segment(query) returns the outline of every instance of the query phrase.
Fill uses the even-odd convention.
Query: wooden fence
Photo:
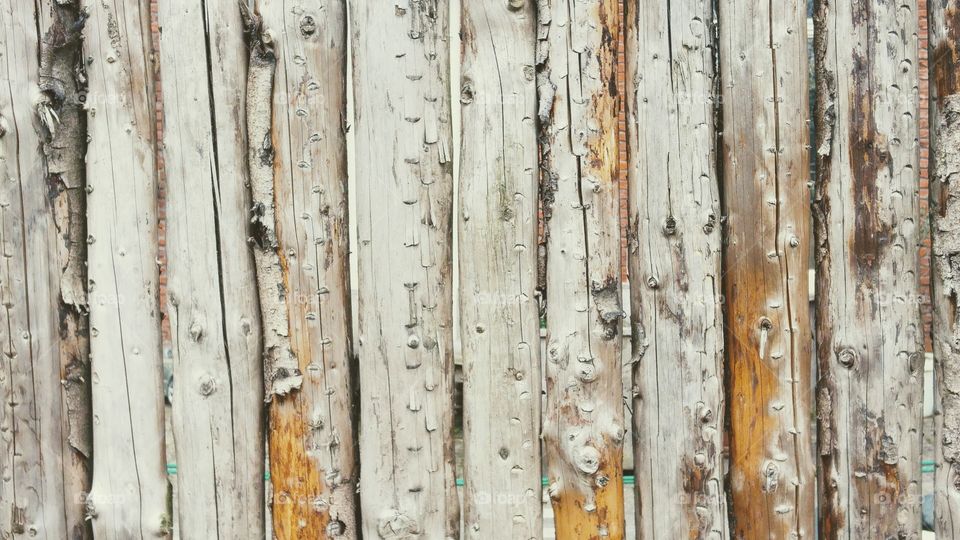
[[[527,539],[544,537],[543,493],[547,493],[558,539],[622,539],[631,520],[639,538],[919,538],[921,527],[921,450],[924,348],[918,298],[932,293],[937,383],[935,521],[938,538],[960,538],[960,77],[960,0],[930,0],[932,110],[919,109],[919,0],[815,0],[812,66],[808,58],[807,4],[799,0],[627,0],[621,12],[618,0],[462,0],[455,14],[447,0],[159,0],[154,14],[149,0],[10,0],[0,7],[0,317],[0,539],[238,538]],[[617,115],[623,105],[627,120],[627,261],[621,261]],[[920,118],[932,125],[934,170],[930,217],[920,211]],[[177,390],[167,419],[163,399],[161,321],[168,320]],[[933,293],[919,287],[918,244],[929,228],[935,263]],[[166,229],[159,230],[157,150],[165,157]],[[625,400],[621,387],[624,326],[628,325],[633,380]],[[624,504],[624,454],[633,456],[634,510]],[[617,89],[617,42],[626,42],[626,88]],[[163,136],[158,138],[154,86],[163,79]],[[451,58],[450,31],[459,16],[460,58]],[[161,289],[159,233],[166,239],[166,287]],[[623,306],[621,264],[628,265],[629,306]],[[353,178],[348,182],[348,131],[355,142]],[[153,22],[162,29],[158,55],[150,41]],[[455,349],[463,366],[462,394],[457,392]],[[176,440],[175,454],[167,455],[167,424]],[[815,301],[807,301],[813,267]]]

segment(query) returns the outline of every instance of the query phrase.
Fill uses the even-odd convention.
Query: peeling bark
[[[91,14],[87,26],[89,89],[87,102],[89,142],[87,157],[87,239],[95,478],[86,506],[97,539],[154,538],[168,536],[170,525],[165,467],[160,316],[158,300],[157,195],[153,70],[147,51],[151,51],[148,1],[90,0],[84,4]]]
[[[90,529],[84,518],[84,498],[90,486],[90,423],[86,323],[86,300],[84,290],[83,158],[86,144],[82,109],[78,100],[83,84],[82,69],[77,72],[83,20],[75,4],[21,3],[0,6],[0,69],[6,82],[0,90],[0,240],[5,261],[0,266],[0,350],[0,529],[0,536],[46,539],[89,539]]]
[[[724,288],[727,304],[725,340],[729,358],[726,372],[730,457],[729,488],[733,538],[801,538],[815,535],[815,484],[811,442],[811,336],[808,301],[809,208],[808,129],[808,74],[805,1],[721,0],[718,5],[723,124],[723,198],[726,217],[724,265]]]
[[[291,345],[304,380],[299,391],[286,396],[275,396],[270,406],[270,469],[273,488],[272,517],[274,539],[323,538],[359,538],[356,488],[359,474],[355,428],[353,422],[353,354],[350,303],[346,139],[342,121],[346,114],[346,3],[341,0],[326,0],[321,2],[260,0],[258,7],[267,28],[275,32],[274,51],[278,60],[273,98],[274,188],[279,249],[286,259],[285,274]]]
[[[550,495],[554,506],[558,539],[624,538],[622,450],[624,431],[621,371],[621,327],[624,314],[620,304],[620,254],[617,131],[616,44],[619,31],[617,2],[613,0],[592,0],[584,2],[540,0],[538,10],[537,84],[539,97],[542,197],[547,238],[547,323],[546,378],[547,396],[544,432]]]
[[[168,82],[164,97],[167,210],[168,308],[177,390],[173,405],[173,429],[176,439],[177,486],[179,497],[177,524],[181,538],[236,538],[257,536],[264,526],[262,372],[259,317],[253,261],[247,245],[246,224],[250,204],[247,189],[245,118],[246,53],[239,9],[235,0],[172,0],[160,2],[162,80]]]
[[[937,386],[936,397],[936,429],[935,530],[938,538],[960,538],[960,325],[957,318],[960,313],[960,235],[960,162],[960,72],[956,69],[960,59],[960,3],[956,0],[935,0],[929,4],[931,74],[932,78],[930,116],[933,172],[930,193],[934,265],[932,283],[934,315],[933,341]]]
[[[448,33],[449,3],[445,0],[397,0],[388,3],[354,0],[349,3],[352,18],[358,209],[359,335],[361,435],[360,456],[365,468],[360,483],[364,538],[458,538],[460,526],[453,462],[452,253],[451,217],[452,197],[452,145]]]
[[[463,64],[460,91],[462,121],[459,244],[461,334],[464,372],[464,456],[465,460],[464,529],[467,538],[528,540],[542,535],[540,428],[540,361],[539,312],[537,300],[537,224],[538,155],[536,121],[535,48],[536,19],[534,2],[515,3],[468,0],[462,3],[461,26]]]
[[[634,389],[634,443],[638,538],[729,538],[722,441],[724,414],[723,370],[724,346],[722,321],[720,195],[714,93],[720,81],[714,62],[717,52],[713,7],[708,0],[682,0],[665,4],[640,1],[627,2],[627,113],[630,189],[628,246],[631,286]]]
[[[916,538],[920,529],[920,439],[923,361],[922,327],[920,318],[917,252],[921,218],[918,199],[918,20],[916,0],[896,3],[856,2],[852,6],[821,0],[816,3],[816,71],[818,82],[817,116],[819,165],[815,201],[816,224],[818,401],[820,475],[820,531],[823,538]]]
[[[286,301],[288,291],[286,271],[288,263],[280,249],[277,232],[276,201],[274,184],[275,152],[273,137],[273,91],[277,61],[274,49],[274,37],[269,29],[264,28],[261,16],[240,2],[249,53],[246,86],[247,159],[251,199],[250,235],[249,240],[254,255],[261,319],[263,329],[264,399],[269,402],[276,396],[285,396],[301,388],[303,377],[291,346],[289,334],[289,316]]]

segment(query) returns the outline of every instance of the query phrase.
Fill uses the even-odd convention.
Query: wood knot
[[[665,236],[671,236],[676,234],[677,228],[677,223],[676,218],[672,216],[668,216],[664,221],[662,228],[662,231]]]
[[[508,0],[508,8],[512,11],[518,11],[522,9],[525,3],[525,0]]]
[[[586,475],[593,475],[599,470],[600,462],[600,452],[594,447],[585,445],[581,447],[574,452],[574,461],[577,468],[580,472]]]
[[[838,363],[845,368],[849,369],[853,368],[856,363],[859,359],[859,353],[853,348],[847,347],[840,350],[837,354]]]
[[[415,538],[420,535],[422,531],[417,521],[407,515],[402,513],[394,509],[390,509],[388,515],[381,517],[378,522],[377,529],[378,535],[385,540],[398,540]]]
[[[317,25],[315,20],[312,16],[308,15],[302,18],[299,26],[301,34],[305,37],[311,36],[315,33],[317,29]]]

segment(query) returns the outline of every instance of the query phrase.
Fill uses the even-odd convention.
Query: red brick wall
[[[920,29],[919,34],[919,76],[920,80],[919,97],[920,114],[919,118],[920,138],[920,208],[922,216],[926,216],[929,208],[929,117],[929,83],[928,48],[927,0],[919,0]],[[922,219],[922,243],[919,251],[920,259],[920,276],[922,295],[924,299],[921,308],[924,326],[925,346],[928,352],[932,351],[931,335],[932,313],[930,301],[930,269],[931,263],[930,240],[928,220]]]

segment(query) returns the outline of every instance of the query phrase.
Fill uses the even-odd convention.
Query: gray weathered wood
[[[812,450],[811,334],[808,303],[808,277],[810,232],[808,146],[808,73],[805,0],[720,0],[718,5],[723,124],[723,191],[725,222],[724,287],[726,304],[727,396],[730,455],[728,485],[731,495],[732,535],[737,538],[771,538],[812,537],[815,533],[815,483]]]
[[[637,1],[627,2],[626,46],[629,206],[628,250],[631,280],[634,409],[633,413],[638,539],[729,537],[723,458],[722,436],[724,417],[720,197],[716,125],[719,76],[714,66],[717,50],[712,2],[705,0],[687,0],[664,3]]]
[[[893,3],[857,1],[852,6],[821,0],[816,5],[817,144],[818,174],[815,200],[817,281],[818,443],[820,463],[820,528],[823,538],[861,538],[916,537],[920,528],[920,444],[923,349],[919,302],[918,245],[921,220],[918,197],[918,18],[916,0]]]
[[[273,99],[274,182],[279,249],[286,257],[284,275],[291,344],[304,379],[299,391],[283,397],[275,396],[270,406],[270,465],[273,494],[272,517],[274,538],[358,538],[356,429],[351,421],[353,414],[353,350],[350,315],[349,251],[345,122],[346,112],[346,3],[341,0],[308,1],[260,0],[259,9],[267,29],[273,34],[278,69]]]
[[[83,155],[86,142],[78,91],[82,83],[82,68],[77,72],[83,22],[74,3],[53,4],[16,2],[0,6],[0,65],[5,83],[0,88],[0,243],[5,261],[0,267],[0,296],[3,306],[0,317],[0,456],[0,535],[4,538],[89,538],[89,527],[84,518],[84,495],[89,489],[90,423],[83,256],[83,188]]]
[[[936,394],[936,421],[935,530],[938,538],[960,538],[960,326],[958,322],[960,286],[960,177],[960,87],[960,32],[960,3],[956,0],[934,0],[928,4],[930,36],[931,84],[930,116],[933,175],[930,187],[931,219],[934,260],[932,280],[934,321],[933,342],[937,385]]]
[[[542,530],[540,431],[541,398],[539,312],[536,295],[538,171],[537,167],[535,57],[536,16],[533,1],[513,5],[505,1],[468,0],[461,3],[462,71],[459,99],[463,111],[459,199],[460,320],[464,374],[464,529],[466,537],[478,539],[497,538],[523,540],[540,537]]]
[[[544,431],[550,494],[556,512],[557,538],[624,537],[624,522],[622,456],[624,421],[621,380],[621,335],[622,323],[620,255],[616,72],[616,44],[619,32],[617,0],[591,0],[582,2],[540,2],[538,10],[538,113],[541,124],[542,201],[545,220],[547,313],[546,378],[547,399]]]
[[[88,200],[88,259],[94,450],[94,477],[88,507],[96,539],[154,538],[168,534],[170,526],[164,458],[164,436],[158,270],[154,100],[148,1],[90,0],[83,3],[90,13],[86,34],[89,78],[88,111],[89,146],[87,156]]]
[[[247,55],[238,5],[235,0],[170,0],[159,3],[161,70],[164,87],[164,150],[167,190],[167,294],[176,387],[172,422],[176,445],[178,505],[177,524],[181,538],[251,537],[263,529],[263,408],[259,318],[253,262],[247,242],[248,204],[244,110]]]
[[[391,539],[422,535],[426,538],[459,537],[459,513],[453,466],[452,411],[453,362],[452,353],[452,263],[451,258],[452,156],[448,35],[449,3],[445,0],[401,0],[394,2],[351,1],[355,109],[359,288],[359,355],[362,477],[360,483],[363,537]]]

